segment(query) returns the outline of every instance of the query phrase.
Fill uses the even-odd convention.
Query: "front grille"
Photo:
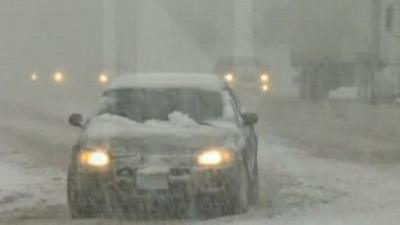
[[[169,187],[168,190],[157,191],[157,190],[148,191],[144,190],[138,190],[136,186],[137,168],[123,167],[115,170],[114,179],[116,186],[120,192],[129,193],[129,192],[134,193],[138,195],[144,195],[149,194],[150,191],[153,194],[157,193],[158,194],[165,194],[174,195],[186,192],[188,187],[187,184],[189,178],[190,180],[191,170],[187,168],[170,168],[168,175],[167,173],[168,179],[168,183]]]
[[[190,170],[186,168],[171,168],[170,171],[170,175],[173,176],[179,176],[190,175]]]
[[[118,177],[128,178],[132,178],[135,177],[136,171],[136,170],[129,167],[125,167],[123,168],[118,169],[115,171],[115,175]]]

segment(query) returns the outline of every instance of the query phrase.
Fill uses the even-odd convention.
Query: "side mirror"
[[[258,121],[258,115],[254,113],[244,113],[242,116],[245,124],[248,125],[253,125],[257,123]]]
[[[68,121],[71,126],[80,127],[80,128],[83,127],[84,123],[84,119],[82,115],[78,113],[74,114],[71,114],[68,120]]]

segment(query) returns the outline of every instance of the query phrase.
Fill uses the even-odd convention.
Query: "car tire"
[[[249,184],[248,179],[247,172],[244,166],[240,166],[238,169],[238,175],[233,177],[225,185],[225,191],[217,195],[208,195],[206,194],[197,196],[196,200],[197,204],[197,209],[200,214],[206,218],[213,218],[221,216],[226,216],[230,215],[241,214],[247,212],[249,207],[250,202],[249,193]]]
[[[250,192],[249,181],[246,169],[243,165],[239,169],[239,175],[237,181],[236,179],[233,186],[232,184],[231,196],[230,194],[231,204],[231,212],[234,214],[240,214],[245,213],[248,211],[250,203]]]
[[[255,205],[253,204],[257,204],[259,196],[259,176],[258,163],[256,160],[256,162],[253,169],[253,178],[251,182],[250,193],[250,204]]]
[[[80,191],[78,186],[76,172],[72,171],[71,169],[68,173],[67,182],[67,197],[68,205],[71,217],[74,219],[92,218],[96,217],[96,206],[93,204],[89,204],[89,201],[81,201],[88,198],[88,195]]]

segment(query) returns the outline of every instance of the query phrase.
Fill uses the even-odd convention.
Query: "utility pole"
[[[118,51],[117,34],[116,11],[116,0],[103,0],[103,46],[102,50],[103,62],[103,68],[104,72],[108,73],[112,77],[117,76],[118,72]]]
[[[234,55],[235,57],[255,58],[254,47],[254,21],[253,17],[254,13],[254,0],[234,0]]]

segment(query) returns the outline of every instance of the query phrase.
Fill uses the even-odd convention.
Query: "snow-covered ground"
[[[400,217],[397,213],[400,209],[400,181],[398,173],[400,166],[396,163],[385,164],[373,163],[359,163],[352,160],[339,160],[335,157],[318,157],[301,144],[296,145],[296,140],[278,136],[271,124],[270,115],[263,109],[259,109],[260,123],[258,127],[260,143],[259,156],[261,183],[260,203],[247,214],[201,221],[194,220],[176,221],[146,221],[142,222],[99,220],[72,221],[69,217],[65,201],[65,175],[70,145],[75,137],[76,130],[67,127],[65,120],[66,107],[55,107],[63,104],[55,100],[52,105],[37,107],[37,104],[25,104],[33,101],[23,99],[25,110],[18,110],[17,104],[6,101],[1,102],[2,107],[0,111],[1,120],[0,139],[0,224],[154,224],[235,225],[294,224],[298,225],[325,224],[331,225],[346,224],[351,225],[400,224]],[[274,107],[273,103],[260,101],[264,107]],[[28,110],[31,105],[35,110]],[[305,133],[312,131],[304,129]]]
[[[56,149],[52,149],[54,145],[54,138],[61,132],[53,132],[59,130],[56,125],[52,124],[48,121],[39,121],[37,115],[33,118],[32,111],[28,112],[17,105],[4,103],[1,109],[0,134],[0,213],[6,215],[16,210],[31,209],[48,205],[65,204],[65,195],[61,195],[59,191],[65,188],[65,171],[59,167],[53,167],[56,161],[46,164],[45,161],[49,160],[53,160]],[[44,147],[49,149],[43,152]],[[44,141],[47,139],[53,141]],[[35,158],[32,154],[36,155]]]
[[[34,165],[23,155],[19,154],[8,146],[0,146],[1,150],[0,171],[1,182],[0,180],[0,213],[6,213],[18,209],[22,209],[40,207],[47,205],[61,204],[65,202],[65,197],[57,192],[65,186],[65,177],[63,171],[56,171],[50,168],[41,168]]]

